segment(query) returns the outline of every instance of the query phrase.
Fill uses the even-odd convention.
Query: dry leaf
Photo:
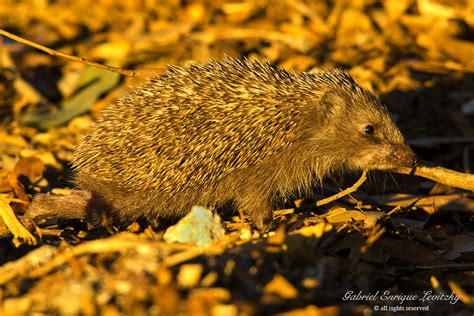
[[[293,299],[297,297],[298,296],[298,292],[296,288],[285,278],[281,275],[280,274],[276,274],[272,280],[265,285],[264,291],[269,293],[273,293],[279,295],[281,298],[286,299]]]
[[[356,221],[362,221],[365,219],[365,215],[361,212],[356,210],[347,210],[343,208],[336,208],[323,215],[323,216],[329,223],[350,222],[355,220]]]
[[[17,196],[21,199],[25,201],[30,201],[25,191],[24,184],[27,179],[29,183],[33,183],[39,179],[42,175],[44,171],[45,166],[42,160],[36,157],[29,157],[27,158],[21,158],[16,164],[12,172],[9,177],[10,183],[14,189]]]
[[[14,243],[17,247],[23,242],[25,242],[29,245],[36,245],[37,241],[35,237],[19,222],[15,215],[13,210],[3,196],[0,196],[0,212],[1,218],[4,222],[15,238]]]

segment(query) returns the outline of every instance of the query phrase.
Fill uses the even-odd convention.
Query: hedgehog
[[[273,210],[278,197],[287,197],[293,194],[312,192],[314,184],[342,171],[356,171],[364,168],[383,170],[416,164],[415,156],[392,119],[387,109],[372,93],[358,85],[346,71],[338,69],[329,71],[301,72],[287,71],[267,62],[227,57],[220,61],[212,60],[202,63],[191,63],[185,66],[170,66],[167,71],[106,108],[76,150],[73,165],[76,186],[83,192],[81,205],[83,209],[94,204],[88,199],[97,199],[109,207],[112,215],[120,222],[130,222],[140,217],[160,219],[177,219],[187,214],[195,204],[215,209],[230,204],[234,210],[241,210],[261,230],[266,230],[273,221]]]

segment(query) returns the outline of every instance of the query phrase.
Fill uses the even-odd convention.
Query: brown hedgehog
[[[359,86],[347,72],[339,70],[311,73],[297,73],[283,70],[266,62],[227,59],[182,67],[171,66],[164,75],[153,79],[130,95],[109,106],[77,149],[73,164],[76,173],[75,184],[83,190],[85,199],[94,198],[104,201],[118,220],[127,222],[143,216],[150,218],[178,218],[184,216],[194,204],[217,208],[231,201],[234,209],[241,209],[259,228],[264,229],[271,223],[275,197],[295,192],[309,192],[314,183],[340,170],[381,169],[415,165],[415,158],[399,130],[391,119],[387,108],[379,103],[374,95]],[[88,208],[87,200],[81,206]]]

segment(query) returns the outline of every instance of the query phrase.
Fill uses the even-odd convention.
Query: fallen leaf
[[[14,190],[16,195],[21,199],[25,201],[29,201],[29,197],[27,195],[25,191],[24,183],[26,179],[31,183],[33,183],[41,177],[43,173],[45,168],[44,164],[42,160],[36,157],[29,157],[25,158],[21,158],[16,164],[12,172],[9,177],[10,183]]]
[[[120,79],[120,75],[116,73],[92,67],[87,67],[82,75],[80,87],[78,92],[67,99],[62,104],[62,108],[58,111],[45,114],[32,112],[24,115],[20,120],[21,125],[33,126],[43,130],[49,128],[65,124],[73,118],[77,116],[85,113],[89,110],[102,94],[106,93],[116,85]]]
[[[264,291],[269,293],[273,293],[279,295],[281,298],[286,299],[293,299],[297,297],[298,296],[298,292],[297,290],[286,278],[279,274],[276,274],[272,280],[265,285]]]
[[[37,245],[37,240],[20,222],[15,215],[13,210],[3,196],[0,196],[0,217],[4,222],[8,228],[15,238],[14,243],[17,247],[21,244],[21,240],[25,242],[29,245]]]
[[[335,209],[330,211],[322,216],[323,217],[330,223],[349,222],[355,220],[357,221],[365,219],[365,215],[360,211],[354,210],[347,210],[343,208],[337,208]]]

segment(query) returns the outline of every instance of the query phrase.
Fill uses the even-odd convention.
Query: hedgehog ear
[[[318,105],[317,114],[318,112],[317,119],[319,126],[324,126],[330,121],[330,117],[334,115],[338,111],[336,110],[346,106],[341,96],[333,91],[328,91],[323,94],[319,101]]]

